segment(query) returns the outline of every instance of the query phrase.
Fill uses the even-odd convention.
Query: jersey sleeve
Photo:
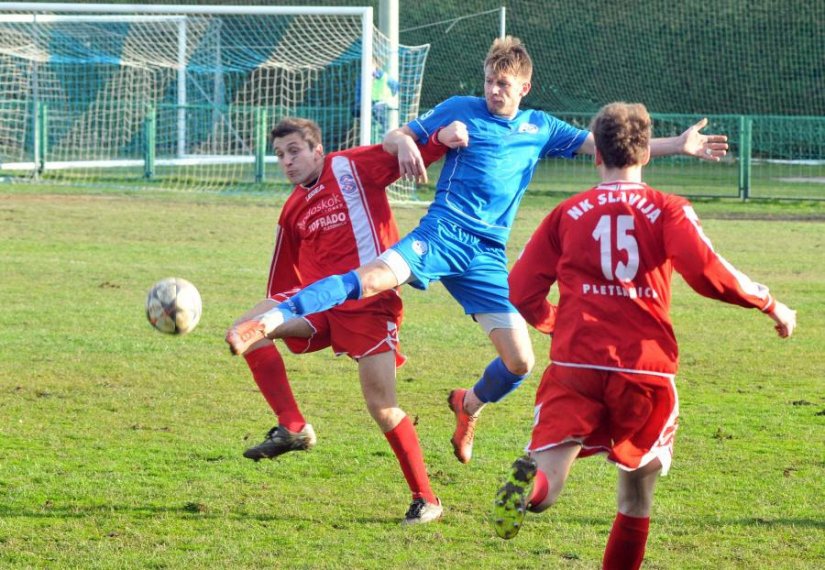
[[[567,158],[573,158],[587,137],[590,132],[575,127],[544,112],[544,114],[548,122],[549,130],[548,142],[546,143],[541,152],[541,158],[552,157],[557,156]]]
[[[409,122],[406,126],[414,133],[418,142],[422,143],[428,140],[436,133],[438,129],[449,124],[461,116],[457,111],[460,104],[459,98],[455,97],[451,97],[435,106],[434,108]]]
[[[550,289],[557,278],[556,269],[560,254],[557,236],[558,220],[557,210],[546,217],[528,241],[509,274],[510,300],[529,324],[541,332],[552,335],[555,327],[557,307],[547,300]]]
[[[398,161],[398,157],[385,151],[381,144],[362,147],[357,147],[345,152],[349,159],[355,163],[360,177],[367,191],[373,190],[384,193],[386,187],[398,180],[400,175]],[[418,145],[425,163],[428,166],[442,157],[450,149],[437,141],[437,130],[425,143]]]
[[[281,215],[276,232],[275,247],[271,263],[267,288],[267,296],[272,297],[279,293],[287,291],[302,285],[301,278],[298,268],[298,243],[296,238],[290,230],[289,222]]]
[[[674,198],[668,205],[668,213],[663,230],[667,255],[672,261],[674,269],[681,274],[690,287],[703,296],[748,308],[757,308],[766,313],[773,311],[775,302],[767,287],[753,281],[746,275],[738,270],[716,252],[703,230],[699,219],[692,206],[687,200]]]

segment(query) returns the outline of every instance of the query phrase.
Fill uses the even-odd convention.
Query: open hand
[[[682,152],[687,155],[693,156],[708,161],[718,162],[726,155],[728,147],[726,135],[706,135],[699,132],[708,124],[708,119],[704,118],[679,135],[682,140]]]
[[[397,154],[399,167],[399,171],[401,179],[423,183],[427,183],[427,170],[424,160],[418,147],[410,137],[405,137],[399,145]]]

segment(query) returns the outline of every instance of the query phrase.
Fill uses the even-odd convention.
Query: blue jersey
[[[419,141],[426,141],[432,133],[456,120],[466,123],[469,135],[469,146],[448,151],[437,185],[435,199],[427,214],[449,220],[471,233],[504,245],[508,238],[518,206],[532,176],[539,159],[551,156],[560,156],[571,158],[587,137],[588,132],[574,127],[542,111],[520,109],[514,118],[508,119],[492,115],[487,108],[485,98],[458,96],[446,100],[406,125],[415,133]]]

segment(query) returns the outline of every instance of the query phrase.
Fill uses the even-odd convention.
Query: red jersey
[[[774,302],[766,287],[750,280],[714,251],[689,201],[681,197],[665,194],[642,183],[612,182],[603,184],[563,201],[541,223],[512,269],[509,279],[511,300],[528,322],[542,332],[554,333],[550,355],[553,364],[673,375],[678,367],[678,349],[669,314],[672,270],[679,272],[693,289],[707,297],[768,312],[773,310]],[[551,284],[558,282],[560,296],[558,308],[546,300]]]
[[[383,151],[381,144],[354,148],[326,155],[320,176],[312,187],[296,185],[282,208],[278,223],[275,248],[271,264],[267,289],[269,297],[299,287],[303,287],[329,275],[345,273],[371,261],[399,239],[399,231],[386,194],[386,187],[399,178],[398,157]],[[430,164],[442,156],[448,149],[435,141],[436,133],[427,144],[420,147],[425,163]],[[370,300],[357,301],[360,305]]]

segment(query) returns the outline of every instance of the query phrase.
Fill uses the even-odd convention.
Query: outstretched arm
[[[682,154],[695,157],[704,160],[718,162],[726,155],[728,147],[726,135],[706,135],[698,132],[707,125],[708,120],[704,118],[676,137],[662,137],[652,139],[650,144],[651,156],[661,156]],[[590,133],[576,152],[580,154],[595,155],[595,141],[592,133]]]
[[[651,156],[660,156],[682,154],[709,161],[718,162],[726,155],[728,147],[726,135],[707,135],[699,132],[708,124],[707,118],[703,118],[677,137],[656,138],[650,141]]]
[[[716,252],[703,230],[699,219],[689,202],[682,198],[672,197],[663,229],[667,254],[672,260],[674,269],[682,275],[687,283],[697,292],[704,296],[740,306],[757,308],[774,320],[777,333],[782,338],[790,337],[796,326],[796,312],[771,296],[767,287],[753,281],[734,267]]]

